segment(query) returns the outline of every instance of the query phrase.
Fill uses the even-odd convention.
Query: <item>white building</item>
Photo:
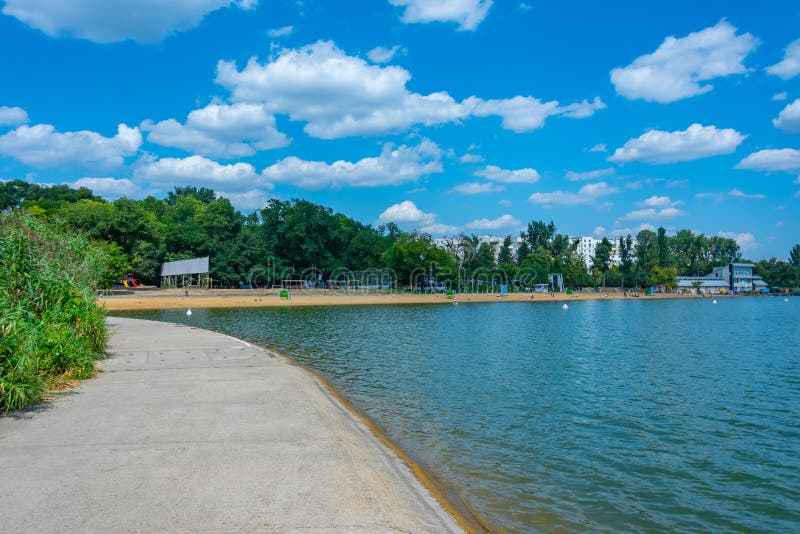
[[[585,237],[573,238],[573,240],[577,240],[577,252],[582,258],[587,268],[591,268],[593,264],[592,260],[595,254],[597,245],[601,243],[602,238],[598,239],[590,236],[583,236]],[[611,265],[620,265],[621,261],[620,251],[621,241],[621,237],[612,238],[607,238],[611,244],[612,248],[611,253]]]

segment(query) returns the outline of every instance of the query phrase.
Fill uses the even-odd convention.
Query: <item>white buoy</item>
[[[192,313],[191,309],[187,309],[186,314],[187,316],[191,316],[192,314]]]
[[[715,300],[717,299],[713,300],[713,304],[717,304],[717,300]]]
[[[784,298],[784,302],[788,302],[788,298]]]
[[[566,310],[570,307],[566,303],[562,305],[562,309]]]

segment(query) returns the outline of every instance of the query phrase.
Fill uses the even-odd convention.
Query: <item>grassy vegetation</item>
[[[57,222],[51,222],[20,211],[0,211],[0,411],[5,412],[18,409],[40,400],[48,389],[68,380],[87,378],[93,374],[95,360],[102,358],[106,336],[105,313],[94,304],[92,292],[107,263],[107,254],[103,247]]]

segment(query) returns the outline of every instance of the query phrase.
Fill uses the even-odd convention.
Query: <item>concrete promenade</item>
[[[100,364],[103,373],[51,403],[13,416],[0,417],[0,532],[462,532],[458,525],[413,475],[408,467],[333,397],[315,377],[270,352],[218,333],[184,326],[122,318],[108,318],[112,334],[108,359]]]

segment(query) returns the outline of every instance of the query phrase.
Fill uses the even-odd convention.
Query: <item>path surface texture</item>
[[[338,403],[312,375],[272,353],[221,334],[185,326],[110,317],[109,359],[101,363],[102,374],[41,408],[0,418],[0,531],[13,532],[455,532],[461,529],[408,469],[366,426]]]

